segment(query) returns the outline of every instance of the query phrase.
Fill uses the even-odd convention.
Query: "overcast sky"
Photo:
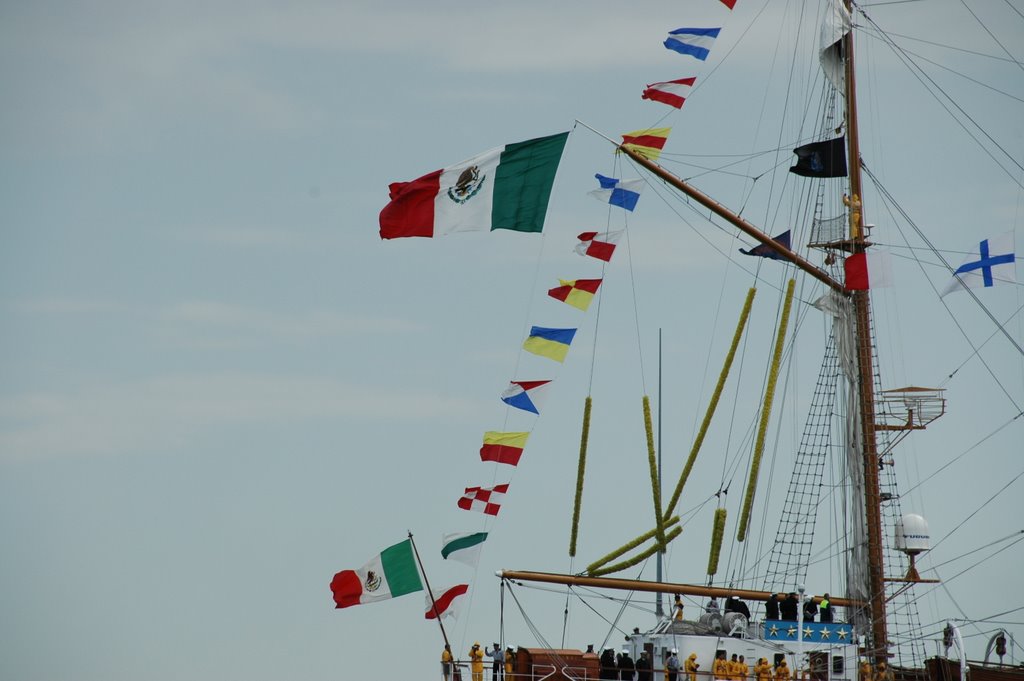
[[[434,585],[472,582],[471,602],[449,633],[457,652],[499,639],[499,568],[573,571],[650,528],[652,514],[640,398],[647,393],[661,409],[666,478],[674,481],[690,448],[748,286],[759,287],[751,325],[727,400],[681,504],[686,530],[667,555],[669,580],[703,583],[715,490],[734,480],[731,518],[738,514],[752,428],[787,268],[735,255],[750,244],[652,184],[628,222],[629,235],[606,272],[600,307],[584,315],[544,296],[558,280],[601,276],[599,263],[572,254],[577,232],[625,225],[589,196],[594,174],[641,176],[576,119],[610,137],[655,124],[672,126],[665,164],[775,234],[788,228],[797,208],[768,196],[813,185],[787,173],[792,147],[811,138],[819,104],[813,55],[819,3],[741,1],[732,15],[718,2],[585,3],[346,2],[6,3],[0,10],[0,204],[3,245],[0,256],[0,678],[26,680],[339,679],[435,675],[442,642],[436,626],[423,620],[421,594],[336,612],[328,586],[335,571],[356,567],[413,531]],[[1024,642],[1024,548],[1004,538],[1021,531],[1024,361],[966,294],[936,297],[949,277],[915,232],[871,190],[864,199],[874,241],[893,253],[895,285],[874,294],[882,385],[947,387],[948,414],[893,453],[906,511],[926,515],[936,549],[919,564],[945,584],[919,588],[922,624],[933,639],[946,618],[995,619],[964,629],[973,659],[1000,625]],[[1024,30],[1021,1],[925,0],[867,8],[933,78],[914,77],[874,33],[858,42],[864,159],[923,233],[956,266],[981,239],[1024,226],[1024,78],[1019,62]],[[572,129],[541,236],[501,233],[381,242],[376,221],[390,182],[408,180],[499,145]],[[784,374],[748,553],[727,543],[720,580],[767,551],[815,378],[826,321],[809,305],[821,288],[800,283],[796,316],[804,331]],[[579,558],[570,562],[567,547],[583,399],[590,391],[595,402]],[[484,430],[532,430],[527,452],[515,473],[478,460]],[[519,352],[530,324],[581,328],[563,366]],[[496,396],[514,379],[556,379],[542,418],[507,412]],[[705,65],[662,48],[665,32],[684,25],[725,26]],[[561,645],[565,596],[520,588],[517,593],[549,644]],[[440,561],[441,534],[490,530],[478,571]],[[455,508],[462,488],[512,480],[507,503],[495,521]],[[1024,338],[1021,288],[1007,284],[978,294],[1018,343]],[[701,80],[682,112],[639,99],[645,84],[693,75]],[[602,643],[610,626],[577,601],[571,601],[566,647]],[[506,599],[505,642],[541,645]],[[653,626],[650,599],[641,599],[619,626]],[[813,571],[812,592],[839,586],[827,563]],[[663,328],[663,400],[657,404],[658,329]],[[823,198],[826,213],[840,211],[838,183]],[[951,109],[967,130],[929,93],[947,92]],[[826,545],[845,529],[820,523]],[[613,620],[617,604],[596,606]]]

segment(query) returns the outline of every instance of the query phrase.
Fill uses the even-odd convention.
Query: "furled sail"
[[[849,598],[866,602],[870,601],[870,576],[867,570],[868,560],[868,540],[864,497],[863,438],[862,426],[855,407],[858,403],[858,374],[856,350],[854,310],[850,300],[835,291],[831,291],[816,301],[813,306],[833,317],[833,333],[836,343],[840,366],[846,385],[844,395],[846,419],[845,424],[845,469],[851,485],[844,489],[848,496],[844,505],[849,515],[849,545],[847,553],[847,593]],[[850,613],[852,622],[862,631],[870,625],[870,612],[866,610],[857,610]]]
[[[822,68],[827,78],[837,90],[844,93],[844,67],[841,51],[843,38],[851,29],[851,17],[841,0],[830,0],[822,23],[819,46],[819,55]]]

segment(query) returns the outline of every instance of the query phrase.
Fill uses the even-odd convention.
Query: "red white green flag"
[[[343,570],[335,575],[330,585],[337,608],[343,608],[355,605],[385,600],[410,593],[424,590],[416,564],[410,538],[382,551],[359,570]]]
[[[379,213],[380,238],[387,239],[403,237],[434,237],[454,232],[506,230],[538,233],[542,231],[553,182],[567,138],[568,132],[503,146],[409,182],[390,184],[390,203]]]

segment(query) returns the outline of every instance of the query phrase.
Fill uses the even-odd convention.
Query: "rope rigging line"
[[[1013,484],[1024,475],[1024,470],[1008,481],[997,491],[993,494],[956,526],[931,547],[931,550],[934,550],[957,531],[972,518],[1000,495]]]
[[[901,215],[933,254],[944,264],[952,274],[955,270],[942,255],[891,194],[866,165],[862,165],[862,170],[871,180],[873,185],[891,206]],[[1020,407],[1009,392],[1002,384],[994,371],[986,361],[978,354],[979,350],[944,300],[942,296],[938,296],[938,291],[928,278],[931,288],[964,338],[978,356],[983,365],[1010,402],[1018,412],[1022,411]],[[1024,350],[1012,335],[970,288],[965,288],[965,290],[1001,333],[1023,357]],[[909,246],[909,242],[904,235],[904,241]]]
[[[964,0],[959,0],[964,7],[991,38],[1006,54],[1010,61],[1023,71],[1024,71],[1024,65],[1012,55],[1009,51],[998,39],[987,26],[967,4]]]
[[[950,109],[951,105],[982,134],[997,149],[1015,166],[1020,170],[1024,171],[1024,167],[1008,152],[958,104],[956,100],[952,97],[918,66],[896,42],[864,12],[862,8],[857,9],[883,38],[883,42],[892,49],[899,59],[922,85],[926,85],[926,89],[933,97],[953,119],[1006,174],[1016,184],[1024,190],[1024,184],[1010,173],[988,148],[982,144],[961,119],[954,115]],[[925,80],[931,85],[934,90],[927,87]],[[939,97],[936,92],[941,93],[945,100]]]
[[[558,655],[557,650],[551,646],[544,637],[539,628],[533,622],[526,613],[510,583],[508,590],[517,606],[524,621],[534,637],[541,645],[558,663],[562,667],[567,667],[567,660]]]
[[[995,60],[1012,63],[1016,62],[1017,60],[981,52],[964,48],[957,47],[946,43],[940,43],[890,31],[885,33],[890,37],[896,37],[911,41],[918,42],[951,50]],[[862,25],[856,25],[861,33],[865,33],[873,35],[869,28]],[[862,7],[875,5],[861,5]]]

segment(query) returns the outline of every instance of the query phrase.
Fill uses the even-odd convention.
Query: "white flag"
[[[474,533],[455,533],[443,535],[441,558],[455,560],[475,568],[478,563],[481,549],[488,536],[486,532],[478,532]]]
[[[426,597],[426,606],[425,619],[436,619],[439,615],[441,619],[449,618],[456,619],[469,588],[469,584],[461,584],[438,591],[432,590],[433,602],[429,593]]]

